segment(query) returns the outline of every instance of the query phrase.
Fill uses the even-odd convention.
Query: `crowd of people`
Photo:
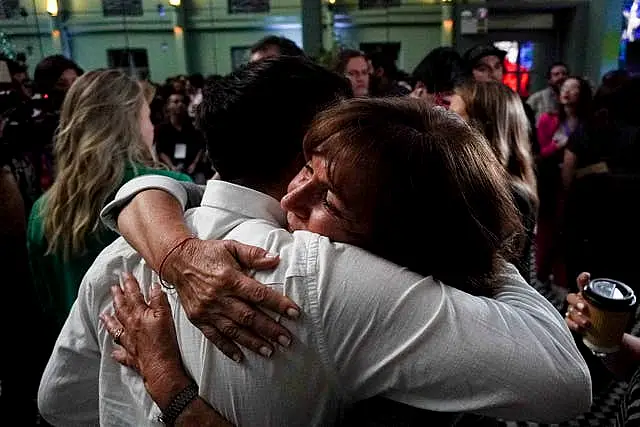
[[[6,59],[6,77],[0,70],[3,219],[3,258],[22,283],[7,292],[32,312],[38,330],[21,350],[2,360],[0,402],[41,424],[68,425],[217,425],[496,425],[501,419],[560,423],[589,410],[598,376],[622,362],[605,363],[582,346],[580,336],[589,326],[589,314],[581,298],[585,270],[597,277],[614,277],[639,290],[628,252],[615,248],[636,237],[632,213],[624,211],[637,176],[638,122],[626,109],[640,82],[620,69],[607,75],[596,91],[559,61],[548,68],[548,88],[525,99],[503,83],[505,51],[481,44],[461,54],[449,46],[432,50],[409,76],[383,55],[344,49],[329,64],[319,65],[290,40],[271,35],[253,45],[250,63],[225,76],[175,76],[161,86],[114,69],[85,70],[61,55],[43,59],[30,85],[25,66]],[[530,284],[534,279],[570,290],[565,317]],[[24,352],[38,354],[25,379]],[[623,371],[632,373],[640,358],[630,358]],[[609,209],[585,209],[595,199]],[[626,348],[636,349],[634,337],[625,336]],[[13,328],[8,339],[23,335]]]

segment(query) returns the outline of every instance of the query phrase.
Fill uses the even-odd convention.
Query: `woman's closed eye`
[[[303,179],[315,179],[320,186],[318,190],[322,192],[321,199],[321,203],[328,213],[339,220],[346,222],[357,222],[355,218],[352,218],[353,215],[345,208],[339,198],[333,190],[332,192],[332,184],[329,182],[328,177],[321,173],[317,174],[312,165],[312,161],[308,161],[304,166],[304,172]]]
[[[325,208],[333,215],[337,217],[342,219],[346,219],[340,209],[331,203],[328,199],[329,195],[327,190],[323,197],[322,203]]]

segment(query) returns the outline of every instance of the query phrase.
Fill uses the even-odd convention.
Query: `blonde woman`
[[[526,229],[526,237],[522,243],[522,251],[517,267],[525,279],[530,280],[531,251],[536,221],[538,203],[536,177],[529,136],[529,123],[519,95],[502,83],[493,81],[487,82],[468,81],[457,87],[451,101],[450,109],[457,113],[470,124],[482,132],[488,140],[495,155],[509,173],[511,178],[513,196]]]
[[[52,186],[34,205],[29,219],[27,241],[31,268],[36,289],[48,319],[53,322],[56,336],[77,296],[77,290],[86,271],[100,252],[118,236],[104,227],[99,221],[99,212],[103,206],[125,182],[136,176],[148,174],[162,174],[184,181],[191,181],[187,175],[160,169],[152,154],[154,131],[150,118],[149,102],[151,98],[149,89],[118,70],[97,70],[85,74],[76,80],[66,96],[61,111],[60,122],[55,141],[54,153],[57,171],[56,178]]]

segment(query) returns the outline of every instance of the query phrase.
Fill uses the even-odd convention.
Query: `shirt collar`
[[[204,206],[220,208],[234,212],[249,218],[262,219],[275,222],[282,227],[286,227],[286,214],[280,205],[279,201],[263,193],[248,188],[224,181],[212,179],[208,181],[205,192],[202,199],[201,205]]]

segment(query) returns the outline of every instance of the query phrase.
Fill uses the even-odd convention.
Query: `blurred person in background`
[[[142,85],[119,70],[96,70],[83,75],[70,89],[62,105],[59,128],[55,138],[54,152],[58,176],[49,190],[36,201],[29,216],[27,242],[31,270],[37,294],[47,320],[45,331],[53,341],[61,327],[74,301],[83,276],[95,258],[117,235],[102,225],[99,219],[100,210],[122,184],[136,176],[150,174],[164,174],[180,180],[190,180],[188,176],[165,170],[154,159],[152,150],[153,132],[148,103],[153,93],[144,92]]]
[[[25,212],[27,216],[33,203],[41,193],[39,182],[36,174],[36,170],[31,157],[25,146],[25,136],[23,132],[27,129],[26,124],[30,123],[32,116],[32,110],[29,103],[29,99],[25,99],[24,94],[16,85],[10,70],[10,64],[14,61],[7,59],[0,59],[0,149],[3,159],[2,166],[11,172],[22,197]]]
[[[463,61],[467,78],[480,82],[493,81],[504,83],[505,62],[506,52],[496,47],[492,44],[478,44],[465,51],[463,55]],[[531,145],[531,150],[535,158],[539,152],[539,145],[536,130],[537,123],[534,110],[526,103],[524,98],[520,97],[526,115],[529,123],[529,137]]]
[[[27,137],[30,141],[29,148],[33,162],[42,192],[46,191],[52,184],[55,178],[55,166],[53,161],[54,141],[54,136],[59,123],[60,110],[67,92],[78,77],[84,72],[75,62],[61,55],[54,55],[45,58],[37,64],[34,74],[34,83],[33,110],[34,114],[32,118],[20,132],[23,138]]]
[[[33,84],[33,97],[30,99],[20,98],[24,101],[7,113],[3,136],[4,143],[11,147],[14,173],[24,197],[25,207],[27,215],[36,199],[51,186],[55,176],[53,160],[53,141],[59,118],[59,111],[66,93],[75,80],[83,72],[76,63],[61,55],[54,55],[45,58],[36,66]]]
[[[459,53],[454,49],[450,47],[438,47],[429,52],[413,71],[412,76],[414,83],[414,88],[410,96],[417,98],[425,98],[438,105],[448,108],[456,85],[461,82],[464,76],[464,69],[462,59]]]
[[[42,105],[48,105],[50,110],[59,112],[67,92],[78,77],[83,74],[83,70],[73,61],[61,55],[54,55],[45,58],[37,64],[34,74],[34,86],[35,94],[39,94],[42,98],[48,100]]]
[[[27,70],[27,66],[18,61],[7,58],[3,58],[0,54],[0,60],[4,60],[8,68],[13,88],[16,92],[25,101],[30,99],[32,95],[32,85]]]
[[[366,55],[371,63],[372,70],[369,91],[372,96],[382,97],[389,96],[405,96],[410,94],[412,90],[411,86],[408,82],[409,76],[404,72],[399,69],[396,63],[396,57],[390,52],[379,50]]]
[[[491,81],[484,82],[468,81],[455,89],[455,93],[451,99],[450,109],[459,114],[462,118],[480,131],[487,139],[494,153],[509,175],[512,194],[525,230],[524,237],[520,235],[516,244],[518,249],[517,258],[514,263],[524,278],[531,283],[531,261],[538,206],[537,187],[534,163],[530,147],[528,121],[519,96],[507,86],[499,82]]]
[[[371,78],[369,62],[367,57],[362,51],[346,49],[339,52],[331,69],[337,73],[346,77],[350,83],[355,97],[365,97],[369,96],[370,90],[370,80]]]
[[[546,75],[548,85],[546,88],[532,94],[527,100],[527,104],[533,109],[537,123],[541,114],[557,111],[558,107],[560,93],[560,89],[569,74],[567,65],[562,62],[554,62],[548,69]]]
[[[202,173],[198,169],[205,152],[205,144],[202,134],[197,130],[188,114],[187,108],[188,96],[185,92],[175,92],[171,91],[165,101],[165,121],[156,127],[154,143],[156,151],[161,162],[174,171],[185,173],[195,179],[197,174]],[[204,177],[200,177],[196,180],[201,183],[205,182]]]
[[[564,153],[570,138],[576,132],[581,132],[592,114],[592,92],[590,84],[580,77],[572,76],[566,79],[561,88],[559,101],[561,107],[555,112],[541,114],[538,122],[537,131],[540,148],[540,158],[538,162],[539,192],[540,205],[537,230],[535,239],[536,245],[536,275],[542,283],[550,282],[567,288],[568,284],[564,253],[563,225],[566,192],[562,184],[562,171],[564,160]]]
[[[174,92],[179,92],[181,93],[186,91],[187,87],[187,79],[185,75],[179,75],[166,79],[165,83],[165,87],[167,91]]]
[[[599,277],[611,277],[622,281],[632,287],[636,293],[640,293],[640,284],[635,267],[636,251],[630,250],[640,239],[640,227],[637,208],[634,195],[640,193],[640,117],[634,108],[628,108],[640,98],[640,78],[617,73],[618,77],[606,76],[594,97],[593,112],[584,125],[572,134],[565,150],[562,172],[563,185],[567,194],[566,201],[564,228],[566,243],[565,259],[569,278],[587,270]]]
[[[462,56],[465,66],[467,75],[474,80],[482,82],[491,81],[495,81],[502,82],[504,74],[504,60],[506,56],[506,52],[490,44],[488,45],[480,44],[468,49]]]

